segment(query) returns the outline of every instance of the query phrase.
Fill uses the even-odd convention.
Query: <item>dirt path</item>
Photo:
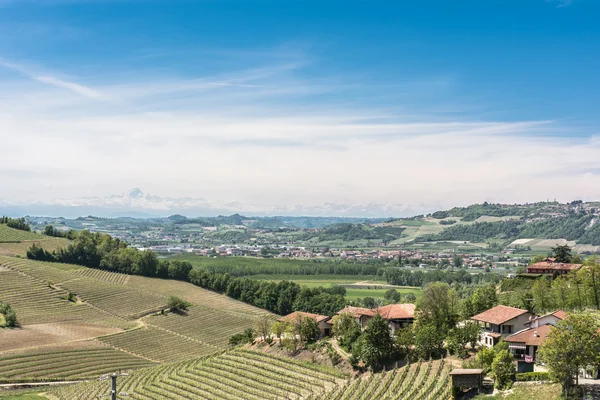
[[[348,359],[350,356],[350,354],[349,354],[340,347],[338,342],[336,339],[332,339],[330,342],[332,346],[341,356],[344,360],[348,360]]]

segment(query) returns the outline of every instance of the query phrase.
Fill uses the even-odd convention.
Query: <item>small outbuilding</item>
[[[452,386],[462,389],[470,389],[475,388],[479,391],[483,384],[483,378],[484,376],[483,369],[455,369],[450,372],[450,374],[452,381]]]

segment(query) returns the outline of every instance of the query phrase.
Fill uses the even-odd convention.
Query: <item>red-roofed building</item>
[[[281,322],[294,323],[300,322],[304,318],[310,318],[314,319],[317,323],[322,336],[329,336],[331,331],[330,317],[321,315],[304,312],[297,311],[277,319]]]
[[[554,258],[547,258],[542,261],[532,264],[527,267],[527,273],[535,274],[539,274],[554,275],[555,272],[562,275],[567,274],[572,271],[576,271],[582,268],[582,264],[576,264],[564,263],[556,262]]]
[[[563,310],[557,310],[555,312],[533,318],[528,322],[526,324],[527,327],[534,328],[549,324],[554,325],[559,321],[565,319],[567,315]]]
[[[509,343],[509,351],[518,358],[518,372],[533,372],[534,369],[533,364],[540,345],[545,341],[548,334],[554,328],[554,324],[546,324],[542,326],[527,328],[505,338],[504,340]]]
[[[398,330],[403,328],[414,322],[415,305],[410,303],[406,303],[404,304],[392,304],[374,309],[370,309],[358,307],[347,306],[336,314],[350,313],[358,321],[362,329],[365,329],[369,320],[377,314],[379,313],[387,321],[393,335]]]
[[[526,310],[502,305],[499,305],[470,318],[482,327],[482,335],[479,343],[488,347],[492,347],[502,338],[521,330],[535,315]]]

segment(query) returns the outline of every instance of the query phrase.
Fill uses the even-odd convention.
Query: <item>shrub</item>
[[[242,345],[247,343],[251,343],[254,341],[255,333],[253,329],[252,328],[248,328],[242,333],[236,334],[231,336],[229,340],[229,345],[233,346]]]
[[[492,364],[492,374],[495,380],[495,387],[499,389],[509,389],[512,385],[512,381],[515,375],[515,365],[513,360],[513,356],[510,354],[508,350],[502,350],[497,353]]]
[[[516,376],[516,380],[519,381],[545,381],[550,380],[549,373],[547,372],[528,372],[526,373],[517,373]]]
[[[184,300],[176,296],[169,296],[167,299],[167,305],[171,311],[176,312],[184,311],[188,309],[189,303]]]
[[[2,315],[3,322],[2,326],[7,327],[15,327],[17,324],[17,318],[16,314],[9,304],[7,303],[0,302],[0,315]]]

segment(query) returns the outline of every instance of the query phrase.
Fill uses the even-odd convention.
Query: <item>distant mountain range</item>
[[[326,203],[318,206],[284,205],[268,208],[234,201],[230,202],[219,202],[198,198],[183,197],[179,198],[157,196],[145,193],[136,187],[128,193],[119,195],[111,195],[100,197],[81,197],[73,199],[60,199],[42,200],[25,203],[16,203],[9,200],[0,198],[0,214],[12,216],[35,215],[60,216],[71,218],[87,215],[94,215],[108,217],[130,216],[135,217],[158,217],[179,214],[191,217],[238,213],[248,216],[312,216],[367,217],[404,217],[431,211],[440,207],[412,207],[400,204],[382,204],[374,203],[350,204]]]

